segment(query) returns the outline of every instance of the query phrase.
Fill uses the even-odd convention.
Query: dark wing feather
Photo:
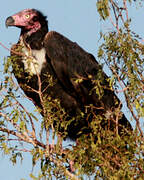
[[[92,103],[95,105],[100,105],[101,101],[100,100],[98,104],[98,100],[96,96],[89,96],[90,90],[93,88],[92,79],[97,77],[98,71],[102,69],[101,68],[93,56],[85,51],[77,44],[71,41],[60,34],[56,32],[52,31],[48,33],[47,32],[44,43],[46,50],[46,52],[51,61],[51,63],[56,74],[58,79],[59,79],[62,84],[64,89],[72,96],[77,99],[81,103],[85,104]],[[112,99],[116,97],[112,91],[109,91],[104,93],[109,93],[109,97],[103,99],[107,99],[107,102],[111,97],[110,105],[112,105]],[[104,79],[104,83],[108,86],[109,86],[107,81],[106,83],[107,76],[103,73],[102,74]],[[77,83],[75,79],[81,79],[82,81],[81,83]]]
[[[108,78],[104,72],[102,72],[101,66],[98,64],[93,55],[92,55],[88,53],[79,46],[78,44],[71,41],[62,35],[56,32],[52,31],[45,36],[44,44],[46,51],[47,55],[49,58],[51,62],[50,62],[55,72],[57,77],[59,80],[64,91],[76,100],[78,106],[78,104],[79,104],[83,106],[89,104],[93,104],[98,109],[102,109],[101,112],[105,113],[110,110],[113,113],[114,109],[119,107],[120,102],[114,93],[114,91],[110,89],[110,88],[109,84],[107,80]],[[103,89],[103,94],[102,98],[99,98],[97,94],[93,91],[92,93],[90,89],[94,88],[94,84],[92,82],[98,78],[99,78],[99,71],[101,72],[102,84],[102,85],[106,87]],[[131,126],[130,124],[127,120],[123,114],[119,122],[123,125],[130,128],[131,130]],[[79,83],[76,82],[76,79],[81,79],[83,80]]]

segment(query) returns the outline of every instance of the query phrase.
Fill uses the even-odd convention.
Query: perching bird
[[[86,127],[86,132],[89,132],[88,124],[92,121],[93,117],[99,115],[105,119],[104,121],[111,126],[115,127],[118,125],[120,130],[120,125],[128,129],[132,129],[130,124],[123,114],[117,115],[114,113],[120,106],[120,102],[109,85],[108,78],[102,70],[101,66],[99,65],[92,54],[90,54],[84,50],[76,43],[71,41],[62,35],[54,31],[48,32],[48,24],[45,16],[39,11],[35,9],[26,9],[6,19],[6,26],[15,26],[21,29],[20,37],[18,43],[13,45],[11,49],[11,54],[17,56],[16,63],[13,63],[13,72],[20,86],[28,97],[38,106],[43,110],[40,97],[36,90],[39,90],[39,85],[45,98],[51,97],[51,99],[59,99],[61,107],[65,109],[65,111],[69,117],[64,120],[71,121],[70,122],[67,129],[67,138],[75,139],[81,135]],[[52,77],[54,83],[50,86],[50,77]],[[91,111],[86,112],[87,107],[91,107]],[[82,112],[83,114],[82,118],[77,118]],[[74,122],[69,119],[75,117]],[[88,112],[92,113],[88,116]]]

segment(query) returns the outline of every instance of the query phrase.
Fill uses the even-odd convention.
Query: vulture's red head
[[[42,28],[42,26],[43,26],[47,27],[47,31],[48,30],[46,17],[39,11],[35,9],[26,9],[24,10],[23,10],[11,16],[6,19],[6,24],[7,28],[9,26],[15,26],[20,28],[25,31],[27,31],[29,35],[30,35],[35,32]]]

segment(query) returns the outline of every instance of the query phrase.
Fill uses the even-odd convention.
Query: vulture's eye
[[[30,18],[30,15],[28,14],[26,15],[25,16],[26,19]]]

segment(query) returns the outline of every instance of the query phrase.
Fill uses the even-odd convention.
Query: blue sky
[[[103,29],[107,30],[109,29],[108,25],[104,24],[105,23],[100,22],[99,16],[96,10],[96,0],[43,0],[39,1],[35,0],[27,0],[23,1],[17,0],[10,1],[6,0],[1,3],[0,9],[0,40],[6,47],[10,48],[11,44],[16,43],[19,36],[20,30],[16,28],[10,28],[6,29],[5,24],[5,19],[9,16],[23,9],[28,8],[33,8],[41,10],[48,17],[49,25],[49,30],[53,30],[57,31],[61,33],[73,41],[75,41],[83,48],[91,53],[96,57],[98,48],[99,31]],[[31,159],[29,155],[25,153],[25,158],[22,165],[20,162],[14,167],[10,161],[9,162],[7,157],[0,155],[0,180],[20,180],[21,178],[30,179],[28,175],[32,171],[31,164]],[[130,15],[132,19],[132,26],[133,30],[137,32],[144,39],[143,33],[144,29],[143,21],[144,13],[143,8],[135,10],[132,6],[130,9]],[[0,46],[0,70],[3,71],[3,58],[9,55],[9,53],[7,50]],[[4,73],[0,72],[0,81],[1,83],[3,74]]]

